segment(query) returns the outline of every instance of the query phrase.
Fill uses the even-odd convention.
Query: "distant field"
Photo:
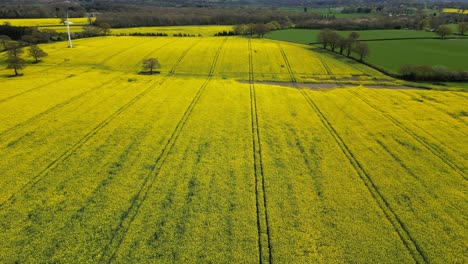
[[[407,30],[360,30],[362,31],[357,31],[360,35],[360,40],[379,39],[406,38],[434,38],[438,36],[434,33],[425,31]],[[266,35],[267,38],[278,40],[302,43],[306,44],[307,43],[317,42],[317,38],[320,30],[301,29],[288,29],[282,30],[274,31]],[[348,36],[351,31],[336,31],[340,34],[344,36]]]
[[[48,26],[58,26],[63,25],[60,19],[58,18],[37,18],[33,19],[0,19],[0,24],[3,24],[7,22],[9,23],[13,26],[35,26],[39,27]],[[84,25],[88,24],[88,18],[70,18],[70,21],[76,25]]]
[[[464,14],[468,15],[468,10],[459,9],[455,8],[445,8],[441,11],[444,13],[449,13]]]
[[[458,40],[443,40],[435,39],[433,40],[410,40],[384,41],[368,42],[371,52],[368,62],[393,72],[398,72],[401,66],[406,64],[419,65],[442,65],[454,70],[468,70],[468,39]]]
[[[233,26],[166,26],[164,27],[148,27],[126,28],[120,28],[112,29],[111,32],[113,34],[121,34],[119,33],[128,34],[137,32],[142,33],[165,33],[171,36],[178,33],[194,35],[198,36],[200,34],[203,36],[212,36],[219,32],[232,30]]]
[[[74,40],[74,49],[68,49],[65,41],[40,46],[49,54],[42,63],[27,66],[22,77],[10,78],[3,59],[0,66],[0,263],[458,263],[467,263],[468,215],[467,191],[468,145],[467,93],[450,91],[409,90],[370,68],[342,57],[335,58],[315,47],[262,39],[207,37],[180,38],[128,37],[111,36]],[[139,75],[143,59],[157,57],[163,66],[157,76]],[[381,86],[385,82],[394,84],[391,90]],[[363,88],[371,83],[376,89]]]

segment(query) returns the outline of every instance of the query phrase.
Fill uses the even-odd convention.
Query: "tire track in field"
[[[102,121],[95,127],[58,157],[47,165],[46,167],[31,179],[17,191],[8,198],[0,203],[0,210],[5,208],[8,202],[10,205],[14,203],[15,198],[21,193],[28,191],[44,178],[47,174],[68,158],[102,129],[106,126],[115,118],[148,93],[156,87],[161,85],[168,79],[166,78],[161,80],[155,84],[151,85],[129,101],[119,108],[106,118]]]
[[[0,103],[2,103],[27,93],[40,89],[52,84],[65,80],[69,78],[73,78],[86,73],[90,72],[95,69],[89,69],[73,76],[68,76],[64,78],[57,80],[55,80],[49,83],[36,87],[27,90],[14,95],[10,96],[6,98],[0,99]],[[99,63],[99,64],[103,64],[117,55],[130,51],[130,50],[138,47],[151,41],[152,40],[148,40],[126,49],[122,51],[116,52],[109,56],[105,59],[100,62]],[[53,70],[53,66],[33,73],[31,74],[35,75],[52,70]],[[63,62],[56,65],[54,67],[59,66],[64,63]]]
[[[87,198],[77,211],[75,211],[71,217],[71,220],[68,220],[65,226],[60,231],[66,230],[70,228],[73,222],[80,220],[81,215],[85,210],[89,206],[95,203],[95,197],[100,195],[107,185],[102,184],[103,181],[108,183],[112,181],[114,175],[110,175],[112,176],[107,177],[92,191],[91,195],[87,197]],[[137,141],[132,141],[125,149],[121,155],[121,159],[127,155],[134,146],[139,145],[144,136],[135,137],[139,140]],[[184,52],[179,58],[178,64],[188,52],[190,50],[198,43],[195,43]],[[49,253],[53,254],[57,248],[53,248]],[[143,135],[147,134],[148,130],[144,130]],[[173,68],[174,69],[176,68],[176,64]]]
[[[119,78],[115,77],[101,84],[94,86],[91,88],[83,92],[56,105],[32,117],[1,132],[0,133],[0,137],[11,132],[28,124],[60,108],[65,106],[94,91],[99,90],[105,87],[110,83]]]
[[[171,69],[170,68],[169,74],[175,74],[175,71],[177,67],[181,62],[186,55],[187,55],[190,50],[202,41],[201,37],[200,40],[199,40],[190,47],[190,48],[185,50],[175,63]]]
[[[357,173],[371,195],[372,197],[394,228],[400,239],[407,249],[410,254],[417,263],[427,263],[429,262],[427,257],[417,242],[413,237],[404,223],[394,211],[384,196],[379,190],[372,178],[367,172],[362,165],[354,155],[326,117],[321,111],[315,103],[305,91],[295,85],[299,90],[309,105],[319,118],[324,127],[326,128]],[[283,58],[291,75],[291,79],[294,84],[296,84],[295,78],[292,69],[286,56],[283,50]],[[277,46],[282,49],[280,45]]]
[[[395,125],[412,137],[415,140],[422,145],[428,150],[435,156],[439,158],[439,159],[453,170],[463,178],[463,179],[468,180],[468,178],[462,169],[448,158],[441,154],[439,152],[435,147],[428,143],[420,136],[406,127],[399,121],[368,100],[364,98],[354,91],[347,90],[352,94],[381,114]]]
[[[336,81],[336,77],[332,72],[330,68],[323,58],[319,56],[317,56],[329,76]],[[288,65],[285,66],[287,67],[290,74],[291,78],[294,78],[294,83],[296,83],[296,79],[292,71],[292,69],[288,60]],[[285,53],[282,47],[281,47],[279,43],[278,45],[283,56],[283,58],[287,58]]]
[[[141,60],[140,60],[134,65],[137,66],[141,65],[143,61],[147,59],[150,55],[162,49],[167,46],[176,42],[180,40],[178,39],[174,40],[176,41],[171,40],[158,47],[157,48],[152,50],[143,56]],[[179,59],[181,58],[180,56]]]
[[[177,66],[183,59],[189,51],[201,41],[200,39],[200,41],[194,44],[183,52],[171,69],[169,76],[170,76],[174,75],[172,74],[175,70],[177,67]],[[91,195],[90,198],[87,199],[85,203],[85,205],[83,205],[79,211],[84,210],[88,205],[92,203],[93,199],[91,198],[95,195]],[[100,193],[101,189],[100,188],[95,190],[92,192],[96,195]],[[99,186],[102,187],[104,186]],[[78,213],[77,211],[76,213]]]
[[[258,241],[259,255],[259,263],[262,264],[264,252],[268,251],[267,263],[272,263],[273,261],[270,228],[265,186],[265,181],[262,158],[261,141],[259,127],[257,105],[255,88],[255,84],[252,47],[250,38],[248,39],[249,59],[249,79],[250,91],[251,113],[252,142],[253,150],[254,171],[255,179],[256,212],[257,216]],[[266,241],[263,241],[263,234],[265,233],[267,237]],[[262,199],[259,194],[259,190],[261,193]],[[263,215],[260,209],[262,207]],[[261,228],[264,224],[265,228]],[[266,246],[266,250],[262,249]]]
[[[147,198],[149,192],[155,183],[164,164],[186,123],[199,99],[214,75],[214,71],[216,66],[222,49],[228,38],[225,38],[216,51],[208,76],[195,95],[167,141],[161,152],[156,159],[153,167],[150,173],[145,178],[141,187],[133,198],[130,205],[124,213],[109,242],[104,249],[102,256],[98,262],[101,263],[110,263],[115,257],[132,224],[139,212],[139,210]],[[182,55],[185,56],[187,52]]]
[[[104,59],[97,63],[92,64],[94,65],[99,64],[103,64],[111,59],[116,56],[120,54],[128,52],[140,46],[152,41],[151,39],[149,40],[148,40],[130,47],[126,48],[123,49],[113,53]],[[41,73],[47,73],[51,70],[55,70],[56,67],[62,66],[66,62],[62,62],[57,64],[56,64],[45,69],[32,73],[33,75],[37,75]],[[93,71],[94,69],[92,66],[91,68],[79,74],[87,73]]]

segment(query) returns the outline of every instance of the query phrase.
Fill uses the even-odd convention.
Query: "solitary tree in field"
[[[41,48],[36,45],[32,44],[29,49],[29,55],[35,59],[35,63],[38,63],[40,60],[40,58],[46,57],[48,54],[41,49]]]
[[[154,69],[159,68],[161,67],[159,61],[155,58],[148,58],[143,61],[143,66],[145,70],[149,70],[149,71],[152,76]]]
[[[7,69],[13,69],[15,73],[15,77],[19,75],[18,70],[22,69],[25,67],[25,63],[24,59],[23,59],[19,56],[24,53],[21,46],[17,43],[13,43],[7,44]]]
[[[444,39],[447,36],[452,34],[453,33],[451,28],[450,27],[446,25],[441,25],[443,26],[438,27],[436,31],[436,34],[440,36],[442,38],[440,39]]]
[[[458,29],[460,34],[463,35],[468,31],[468,22],[460,22],[458,25]]]
[[[362,42],[356,42],[354,49],[355,52],[359,55],[360,61],[363,61],[364,57],[368,56],[370,52],[367,44]]]

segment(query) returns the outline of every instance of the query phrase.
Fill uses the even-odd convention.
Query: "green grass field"
[[[118,37],[111,36],[76,40],[71,50],[64,41],[40,46],[49,54],[41,63],[27,66],[22,77],[11,77],[2,59],[0,76],[0,263],[397,263],[467,263],[468,215],[466,170],[468,165],[468,134],[467,97],[465,92],[394,89],[371,89],[349,84],[381,84],[386,77],[367,67],[342,58],[336,59],[313,47],[263,39],[206,37],[182,38]],[[159,75],[138,75],[143,59],[157,57],[163,66]],[[316,85],[308,88],[305,81]]]
[[[367,59],[367,62],[393,73],[397,73],[402,65],[438,65],[445,66],[453,70],[468,70],[468,53],[464,51],[468,50],[468,38],[452,39],[449,40],[429,39],[435,37],[435,33],[423,31],[407,30],[369,30],[365,31],[357,31],[360,35],[360,40],[376,40],[383,39],[380,41],[367,41],[370,49],[370,55]],[[316,42],[319,30],[312,30],[291,29],[272,32],[266,36],[271,39],[301,43],[307,43]],[[427,39],[395,40],[385,40],[388,39],[397,39],[400,38],[429,38]],[[352,31],[338,31],[342,36],[347,36]]]
[[[442,40],[436,39],[434,40],[410,40],[384,41],[368,42],[371,53],[367,61],[392,72],[398,72],[401,66],[406,64],[417,65],[442,65],[454,70],[468,70],[468,39],[458,40]]]
[[[401,38],[435,38],[438,36],[433,32],[410,30],[362,30],[358,32],[360,36],[360,40],[390,39]],[[266,35],[266,37],[271,39],[300,43],[304,44],[317,42],[317,38],[320,30],[301,29],[288,29],[284,30],[274,31]],[[340,35],[344,36],[348,36],[352,31],[337,31]]]

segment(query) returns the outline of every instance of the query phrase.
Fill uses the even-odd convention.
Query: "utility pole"
[[[71,37],[70,27],[70,23],[68,13],[68,9],[66,14],[67,16],[67,20],[64,22],[66,23],[68,36],[69,44],[68,48],[73,48]]]

